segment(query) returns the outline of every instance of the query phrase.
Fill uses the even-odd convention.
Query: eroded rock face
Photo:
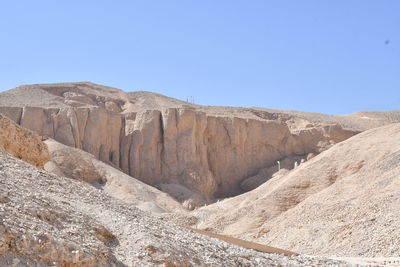
[[[21,125],[45,137],[50,137],[64,144],[85,150],[101,160],[119,167],[125,172],[150,184],[171,183],[178,183],[204,196],[227,196],[237,194],[242,190],[238,186],[243,179],[250,176],[256,171],[275,163],[279,159],[289,155],[304,154],[312,152],[321,152],[331,145],[347,138],[354,133],[343,130],[338,126],[317,127],[301,131],[297,134],[292,134],[284,123],[277,121],[266,121],[251,119],[209,116],[205,113],[189,109],[171,108],[163,111],[151,110],[138,113],[116,114],[101,108],[82,108],[48,109],[25,107],[22,112]]]
[[[45,164],[50,158],[47,147],[41,140],[39,136],[29,130],[20,127],[6,117],[0,114],[0,149],[2,149],[18,158],[19,158],[38,167],[43,168]]]
[[[400,229],[397,224],[400,219],[400,123],[369,130],[336,145],[313,158],[308,154],[309,160],[285,174],[278,174],[254,190],[207,206],[196,210],[190,214],[197,217],[197,221],[192,218],[198,228],[220,233],[311,255],[329,255],[352,256],[357,255],[365,257],[382,256],[398,256],[400,251]]]
[[[86,83],[32,86],[23,87],[3,93],[0,111],[5,113],[22,126],[32,130],[43,137],[50,137],[66,145],[83,149],[103,161],[120,168],[126,173],[151,185],[162,184],[179,184],[206,198],[231,196],[242,192],[240,185],[242,181],[257,174],[262,169],[272,166],[277,160],[290,156],[321,152],[333,144],[344,140],[354,135],[354,131],[344,130],[340,125],[313,123],[309,123],[305,129],[290,130],[288,124],[279,119],[270,121],[269,116],[249,114],[240,109],[238,115],[228,112],[222,113],[186,103],[180,104],[168,99],[155,98],[150,100],[143,96],[133,96],[118,90]],[[14,96],[40,91],[41,99],[36,99],[34,95],[21,104],[9,103]],[[44,107],[41,101],[47,97],[50,104]]]

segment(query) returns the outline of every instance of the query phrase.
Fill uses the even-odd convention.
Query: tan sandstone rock
[[[18,158],[19,158],[38,167],[43,168],[45,164],[50,158],[46,145],[42,142],[40,137],[36,134],[29,130],[23,128],[17,125],[6,117],[0,114],[0,149],[2,149]]]
[[[12,90],[0,93],[0,112],[16,114],[11,117],[21,125],[34,131],[44,137],[50,137],[66,145],[85,150],[104,162],[120,168],[126,173],[150,185],[165,184],[179,184],[207,199],[237,195],[243,192],[241,185],[243,181],[257,174],[260,170],[271,167],[280,159],[312,153],[319,153],[359,132],[359,129],[344,129],[341,125],[352,125],[353,120],[336,117],[319,115],[289,114],[279,111],[270,111],[259,109],[212,107],[205,107],[191,104],[152,93],[142,92],[126,93],[117,89],[85,82],[81,83],[51,84],[22,86]],[[388,123],[381,119],[378,123]]]

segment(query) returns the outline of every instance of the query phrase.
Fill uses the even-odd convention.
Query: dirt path
[[[268,246],[257,243],[247,241],[227,236],[221,235],[206,231],[197,229],[189,228],[188,229],[201,234],[206,235],[210,237],[216,238],[229,243],[246,248],[255,250],[261,252],[278,254],[289,255],[298,255],[298,253]]]

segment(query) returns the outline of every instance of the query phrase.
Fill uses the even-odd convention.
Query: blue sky
[[[400,0],[341,0],[329,1],[313,0],[239,1],[231,0],[141,1],[105,0],[33,1],[14,0],[0,2],[0,90],[7,90],[22,84],[74,81],[90,81],[119,88],[128,91],[144,90],[157,92],[183,100],[188,96],[194,96],[196,102],[203,105],[250,106],[321,112],[331,114],[346,114],[362,110],[400,110]]]

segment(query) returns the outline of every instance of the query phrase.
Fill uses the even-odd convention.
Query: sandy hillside
[[[356,256],[396,256],[400,251],[400,229],[397,223],[400,219],[400,124],[393,124],[367,131],[338,144],[286,174],[275,177],[256,189],[242,195],[224,200],[200,209],[193,213],[200,220],[197,227],[215,231],[302,253]]]
[[[117,169],[96,159],[94,156],[82,150],[66,146],[52,139],[49,139],[45,141],[52,159],[43,167],[48,171],[59,175],[84,181],[102,190],[111,196],[124,201],[141,209],[157,213],[170,212],[184,212],[185,210],[180,203],[176,201],[167,194],[159,190],[129,176]]]
[[[297,111],[279,110],[270,109],[262,108],[253,108],[261,111],[266,111],[272,113],[278,113],[285,114],[291,117],[308,121],[327,123],[337,123],[348,129],[363,131],[373,128],[379,127],[385,125],[389,123],[393,123],[400,122],[400,111],[364,111],[356,112],[352,114],[344,115],[329,115],[318,113]]]
[[[400,199],[400,123],[399,112],[362,112],[344,116],[331,116],[323,114],[253,108],[211,107],[196,105],[148,92],[126,92],[113,88],[85,82],[22,86],[0,94],[0,114],[0,122],[0,265],[121,266],[347,266],[346,262],[303,254],[349,256],[347,262],[389,263],[387,256],[396,256],[400,251],[399,213]],[[193,209],[216,199],[226,199],[189,213],[182,206]],[[199,228],[196,233],[177,224]],[[262,253],[257,251],[284,253],[288,255]],[[363,259],[356,256],[384,258]],[[247,242],[233,237],[259,242]],[[302,254],[289,256],[292,251]],[[277,169],[277,159],[282,169]]]
[[[109,197],[102,191],[84,182],[51,174],[13,157],[5,152],[0,152],[0,235],[0,265],[7,266],[14,263],[20,266],[148,266],[166,265],[171,266],[260,266],[306,266],[317,264],[328,266],[336,266],[345,263],[333,260],[300,256],[287,256],[261,253],[239,247],[183,229],[173,224],[156,218],[147,213]]]

